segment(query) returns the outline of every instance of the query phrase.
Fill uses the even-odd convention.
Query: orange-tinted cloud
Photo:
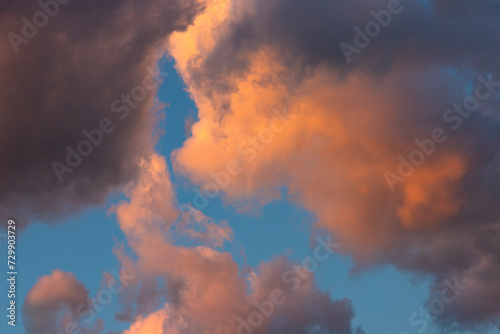
[[[497,9],[491,2],[482,9],[470,6],[467,1],[458,1],[452,11],[450,1],[415,2],[405,4],[405,9],[353,64],[346,64],[339,43],[352,37],[354,27],[370,20],[371,6],[386,7],[385,1],[370,1],[370,6],[352,2],[253,0],[222,18],[209,8],[186,31],[173,34],[169,49],[199,110],[199,121],[192,126],[192,136],[173,155],[175,170],[186,175],[204,191],[213,180],[212,174],[227,170],[228,162],[236,161],[242,170],[223,189],[224,200],[242,209],[252,204],[265,204],[280,197],[282,187],[287,187],[291,199],[317,216],[319,227],[326,228],[341,239],[345,252],[353,254],[360,269],[366,264],[391,262],[402,268],[428,273],[444,278],[459,273],[471,280],[481,280],[479,271],[472,270],[474,261],[485,261],[496,268],[500,252],[495,248],[484,248],[473,242],[468,244],[468,257],[450,259],[447,253],[459,246],[456,236],[468,231],[472,238],[483,238],[485,230],[496,229],[499,219],[498,148],[490,143],[499,139],[498,99],[493,97],[480,103],[476,111],[468,112],[467,97],[479,88],[482,92],[499,90],[500,69],[491,54],[500,51],[499,41],[478,32],[500,26]],[[421,150],[421,161],[392,187],[384,176],[389,171],[397,173],[403,159],[414,159],[414,150]],[[463,306],[471,317],[448,317],[466,326],[485,319],[476,315],[472,304]],[[287,122],[282,130],[269,135],[268,129],[278,110]],[[426,151],[419,146],[433,136],[436,129],[443,139]],[[500,312],[500,303],[487,301],[489,317]],[[457,28],[456,20],[469,23]]]
[[[28,293],[23,304],[24,325],[28,334],[43,333],[57,333],[67,331],[73,331],[79,327],[80,315],[79,307],[87,305],[88,293],[84,284],[78,281],[73,274],[57,270],[55,270],[49,275],[41,277]]]
[[[127,238],[129,245],[138,258],[135,262],[120,251],[118,253],[126,272],[133,272],[136,279],[123,293],[121,303],[125,307],[118,317],[133,322],[126,334],[155,332],[162,333],[202,333],[213,334],[236,333],[241,323],[256,307],[251,303],[255,297],[248,294],[249,286],[245,277],[229,252],[216,250],[222,242],[231,240],[232,231],[226,223],[207,222],[207,217],[200,212],[191,208],[193,221],[180,221],[175,206],[176,202],[165,159],[157,155],[153,155],[142,163],[138,181],[126,193],[131,201],[121,203],[113,208],[119,223]],[[293,323],[296,328],[311,328],[316,325],[335,328],[338,333],[350,334],[353,314],[350,303],[346,301],[338,302],[331,300],[328,294],[319,292],[312,277],[299,291],[292,293],[294,301],[275,316],[268,316],[254,330],[260,333],[271,333],[274,327],[285,329],[289,327],[280,324],[279,318],[293,319],[302,312],[308,315]],[[279,280],[290,265],[286,260],[282,259],[263,265],[252,274],[251,288],[257,284],[260,291],[267,287],[271,291],[273,287],[285,289],[285,284]],[[203,245],[193,246],[178,245],[172,236],[181,231],[192,243],[201,241]],[[143,304],[157,305],[162,295],[167,301],[162,310],[151,312]],[[321,301],[327,308],[308,309],[317,301]],[[166,286],[159,288],[152,285],[153,280],[162,280]],[[266,280],[271,270],[274,279]],[[135,310],[129,305],[140,305]],[[197,230],[199,223],[205,229]],[[265,276],[260,276],[259,271],[266,272]]]

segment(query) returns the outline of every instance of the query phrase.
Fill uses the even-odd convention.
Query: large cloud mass
[[[156,75],[155,64],[162,53],[162,45],[173,31],[185,29],[201,8],[195,0],[141,1],[130,0],[94,1],[51,1],[47,1],[52,18],[46,15],[37,1],[9,1],[0,3],[0,50],[0,112],[0,211],[4,216],[15,217],[22,223],[29,218],[45,219],[92,204],[101,204],[112,189],[133,179],[136,175],[140,158],[149,153],[152,147],[151,136],[154,121],[150,113],[156,89],[153,79]],[[77,151],[79,142],[87,139],[81,131],[98,129],[102,119],[111,119],[112,125],[105,123],[105,129],[113,128],[112,133],[105,134],[98,146],[94,146],[91,154],[74,167],[66,164],[67,146]],[[60,172],[61,179],[54,170],[53,161],[69,166],[71,171]],[[123,95],[129,95],[129,102],[122,102]],[[29,26],[35,20],[41,27]],[[48,17],[48,23],[43,25],[43,16]],[[97,144],[100,136],[94,134]],[[118,99],[119,103],[111,104]]]
[[[387,10],[393,1],[351,1],[253,0],[228,2],[226,7],[214,6],[184,33],[176,33],[171,40],[170,49],[199,109],[199,121],[192,126],[192,135],[174,155],[176,168],[198,183],[209,194],[214,175],[230,182],[220,182],[226,201],[244,205],[268,202],[280,197],[283,185],[295,201],[315,214],[320,225],[340,237],[346,251],[354,254],[359,268],[375,263],[392,263],[403,269],[432,274],[436,280],[435,291],[444,280],[459,276],[468,287],[467,293],[439,316],[443,325],[459,324],[469,326],[481,323],[496,323],[500,314],[498,291],[500,251],[498,247],[500,210],[499,164],[499,106],[500,70],[497,59],[500,49],[500,40],[493,32],[500,28],[500,7],[497,1],[401,1],[387,26],[366,45],[355,44],[356,26],[364,30],[366,22],[375,21],[370,11]],[[340,46],[342,42],[359,47],[349,64]],[[238,171],[228,167],[228,163],[239,165]]]

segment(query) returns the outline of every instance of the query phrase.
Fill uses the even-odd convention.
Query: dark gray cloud
[[[344,42],[354,45],[355,26],[364,31],[367,23],[375,20],[371,12],[387,11],[390,1],[383,0],[361,1],[341,0],[337,1],[321,0],[312,2],[301,0],[271,0],[267,1],[250,1],[241,5],[240,16],[229,31],[205,61],[206,65],[200,73],[200,80],[205,76],[210,81],[216,78],[224,78],[226,73],[244,70],[251,52],[268,45],[278,49],[286,63],[303,75],[307,74],[307,70],[322,65],[328,65],[343,75],[357,71],[362,71],[378,77],[390,71],[395,61],[402,59],[410,65],[427,67],[431,64],[457,66],[464,70],[471,67],[482,72],[492,72],[498,69],[495,55],[500,49],[500,41],[491,33],[499,28],[500,4],[493,0],[481,0],[472,4],[465,0],[454,1],[440,0],[431,1],[421,0],[397,0],[399,14],[392,14],[389,22],[359,55],[354,54],[352,63],[348,64],[339,45]]]
[[[261,329],[255,332],[262,334],[269,334],[279,332],[284,332],[294,334],[310,333],[333,334],[340,334],[363,333],[361,328],[352,328],[352,321],[355,314],[350,300],[346,298],[339,300],[333,300],[328,293],[319,290],[313,275],[302,268],[300,272],[291,269],[297,264],[290,263],[286,257],[279,257],[268,263],[262,263],[258,269],[260,273],[259,278],[254,287],[254,292],[252,299],[259,301],[269,300],[275,290],[283,292],[283,304],[277,306],[277,310]],[[282,279],[287,274],[288,280]]]
[[[53,5],[46,8],[54,14],[45,25],[40,5],[35,1],[3,1],[0,5],[0,43],[2,51],[0,58],[0,154],[0,211],[3,216],[18,218],[21,225],[32,219],[50,220],[88,205],[101,204],[112,190],[134,178],[141,158],[150,152],[152,145],[151,133],[154,126],[154,115],[150,112],[156,88],[148,89],[146,98],[122,120],[124,109],[117,113],[112,112],[111,103],[125,94],[130,94],[134,87],[141,86],[158,59],[161,55],[161,45],[172,32],[185,29],[201,9],[196,1],[136,1],[132,0],[90,1],[73,0],[55,7],[56,1],[46,1]],[[111,134],[105,134],[101,144],[70,173],[65,173],[61,183],[52,167],[54,160],[65,164],[67,145],[76,149],[79,142],[86,139],[82,131],[96,129],[103,118],[109,118],[115,127]],[[26,28],[23,35],[23,17],[33,24],[33,16],[41,26],[36,33]],[[24,36],[28,37],[21,43],[17,42]],[[115,106],[123,108],[124,102]],[[18,35],[14,40],[11,33]]]

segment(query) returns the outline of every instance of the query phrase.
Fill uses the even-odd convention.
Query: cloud
[[[174,318],[179,322],[176,326],[180,326],[186,316],[204,324],[206,331],[217,325],[217,315],[224,315],[228,317],[237,313],[239,305],[244,298],[244,280],[238,276],[238,267],[229,253],[220,252],[205,246],[188,247],[174,244],[170,232],[174,225],[179,211],[175,206],[176,201],[170,181],[168,169],[164,158],[153,154],[147,163],[143,163],[137,184],[127,192],[130,202],[123,202],[114,208],[119,223],[126,236],[130,247],[138,257],[137,263],[128,263],[137,278],[135,288],[139,288],[142,282],[147,278],[163,278],[167,283],[167,292],[170,302],[180,315]],[[136,303],[137,294],[133,292],[125,304]],[[121,256],[122,263],[127,264],[127,257]],[[199,323],[192,323],[189,328],[194,328]],[[220,230],[224,237],[228,231]]]
[[[161,310],[145,315],[139,315],[124,334],[146,333],[153,330],[159,333],[247,333],[269,334],[278,331],[286,331],[292,333],[303,333],[307,332],[345,334],[358,333],[362,328],[353,329],[351,325],[354,314],[351,303],[348,299],[332,300],[328,293],[323,292],[318,289],[312,275],[302,281],[298,289],[291,289],[294,285],[283,281],[282,274],[292,270],[292,264],[285,258],[277,258],[269,263],[263,263],[250,274],[252,294],[244,296],[241,290],[245,287],[241,285],[238,294],[241,298],[228,299],[221,284],[232,282],[237,273],[229,275],[220,275],[213,271],[204,272],[203,267],[196,265],[186,278],[190,282],[188,286],[183,286],[180,292],[181,296],[177,303],[167,304]],[[203,274],[207,281],[197,281],[196,270],[200,270],[199,275]],[[192,299],[188,297],[196,291],[201,298]],[[216,265],[218,270],[224,269]]]
[[[264,305],[264,301],[269,300],[277,290],[283,292],[284,303],[279,305],[269,320],[258,333],[269,334],[277,332],[284,332],[297,334],[302,333],[354,333],[351,323],[354,313],[350,300],[346,298],[339,300],[332,300],[329,294],[319,290],[313,277],[304,270],[299,274],[285,276],[289,278],[295,278],[294,282],[284,279],[284,274],[293,271],[294,264],[284,257],[279,257],[268,263],[261,263],[260,267],[255,271],[251,281],[253,293],[251,297],[253,305]],[[300,278],[301,283],[297,283]]]
[[[233,232],[226,223],[207,222],[208,218],[198,210],[190,209],[196,224],[213,225],[204,232],[196,232],[184,220],[177,224],[179,214],[165,158],[154,154],[141,163],[141,170],[137,181],[126,193],[129,200],[119,204],[112,209],[116,214],[118,221],[137,260],[133,260],[120,248],[117,253],[125,271],[137,278],[120,294],[122,309],[118,314],[119,319],[134,322],[124,334],[154,332],[163,333],[236,333],[244,327],[253,326],[255,333],[268,333],[292,328],[292,320],[296,329],[320,330],[330,333],[351,333],[352,307],[348,300],[332,301],[329,295],[318,290],[311,275],[298,289],[291,289],[291,284],[281,280],[281,276],[293,265],[283,258],[276,259],[270,263],[263,264],[248,276],[240,273],[240,269],[230,253],[220,250],[221,242],[228,239]],[[271,314],[263,310],[257,325],[249,318],[258,308],[253,302],[263,303],[265,299],[273,298],[272,289],[283,289],[283,294],[288,293],[290,301]],[[183,232],[190,241],[201,244],[190,246],[176,243],[177,239],[172,237],[174,232]],[[150,311],[164,300],[162,308]],[[161,282],[161,286],[151,285],[152,281]]]
[[[49,275],[41,277],[28,293],[25,299],[22,310],[24,317],[24,325],[28,334],[41,333],[57,333],[78,325],[80,317],[79,305],[87,305],[88,296],[88,292],[84,284],[78,281],[73,274],[61,271],[56,269]]]
[[[179,237],[181,240],[183,235],[191,240],[198,240],[205,245],[218,248],[222,248],[225,241],[231,241],[233,236],[233,232],[226,221],[215,223],[213,219],[205,215],[202,211],[195,209],[189,205],[178,206],[182,217],[176,225],[176,229],[179,233]]]
[[[109,193],[135,178],[141,158],[150,154],[153,145],[152,132],[156,116],[149,111],[153,108],[153,98],[156,92],[153,79],[157,74],[154,66],[163,53],[163,45],[172,32],[185,29],[202,8],[196,1],[154,1],[116,0],[103,2],[98,0],[82,3],[73,0],[64,5],[46,1],[53,12],[58,5],[56,14],[30,38],[26,44],[20,44],[16,53],[8,38],[1,38],[0,45],[3,51],[0,57],[0,83],[4,88],[0,94],[0,154],[3,160],[0,164],[1,216],[17,217],[21,225],[28,220],[39,219],[50,221],[86,206],[102,204]],[[37,1],[6,1],[0,7],[0,33],[5,36],[12,32],[18,35],[29,34],[29,27],[23,29],[23,17],[31,23],[34,16],[46,15]],[[91,148],[92,153],[74,168],[67,164],[68,147],[76,151],[80,142],[88,139],[81,131],[99,129],[102,119],[110,119],[113,131],[100,139],[101,143]],[[53,167],[54,161],[67,166],[60,182]],[[121,101],[124,95],[132,95],[128,102]],[[95,141],[99,143],[99,134],[94,134]],[[81,146],[82,152],[90,149]],[[151,89],[144,90],[143,84]]]
[[[186,31],[173,34],[168,47],[199,110],[199,121],[192,125],[192,136],[173,154],[174,168],[202,186],[212,181],[211,174],[225,169],[228,162],[235,160],[244,168],[224,189],[224,200],[241,208],[270,202],[280,197],[282,187],[287,187],[291,199],[317,216],[318,227],[325,228],[340,238],[345,252],[354,255],[357,271],[375,264],[393,264],[401,269],[432,275],[436,280],[435,290],[444,279],[460,276],[470,284],[469,289],[438,321],[469,327],[495,322],[500,313],[494,280],[498,280],[500,251],[494,245],[500,220],[500,189],[498,181],[500,149],[494,143],[499,140],[499,103],[500,71],[495,56],[500,49],[500,41],[490,33],[499,27],[500,9],[494,1],[482,1],[480,6],[472,6],[468,1],[401,1],[402,11],[349,65],[339,46],[342,41],[352,41],[355,26],[362,27],[373,18],[369,11],[387,9],[387,2],[252,0],[232,10],[228,1],[226,11],[210,2],[207,10]],[[268,139],[263,131],[278,112],[286,119],[284,130]],[[387,171],[400,176],[400,181],[388,184]]]
[[[168,312],[163,309],[150,314],[144,318],[139,318],[129,329],[124,331],[123,334],[138,334],[159,333],[163,333],[164,322],[168,319]],[[179,332],[170,332],[175,334]]]

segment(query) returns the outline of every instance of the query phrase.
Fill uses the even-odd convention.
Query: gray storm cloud
[[[135,178],[140,159],[150,153],[153,146],[151,133],[154,127],[153,98],[156,92],[153,78],[158,75],[154,70],[156,62],[162,54],[162,45],[172,32],[185,29],[201,9],[197,1],[142,1],[124,0],[100,1],[3,1],[0,5],[0,47],[2,51],[0,58],[0,157],[0,213],[18,219],[20,225],[36,218],[49,221],[89,205],[102,204],[112,190]],[[89,141],[88,136],[94,138],[91,147],[80,142]]]

